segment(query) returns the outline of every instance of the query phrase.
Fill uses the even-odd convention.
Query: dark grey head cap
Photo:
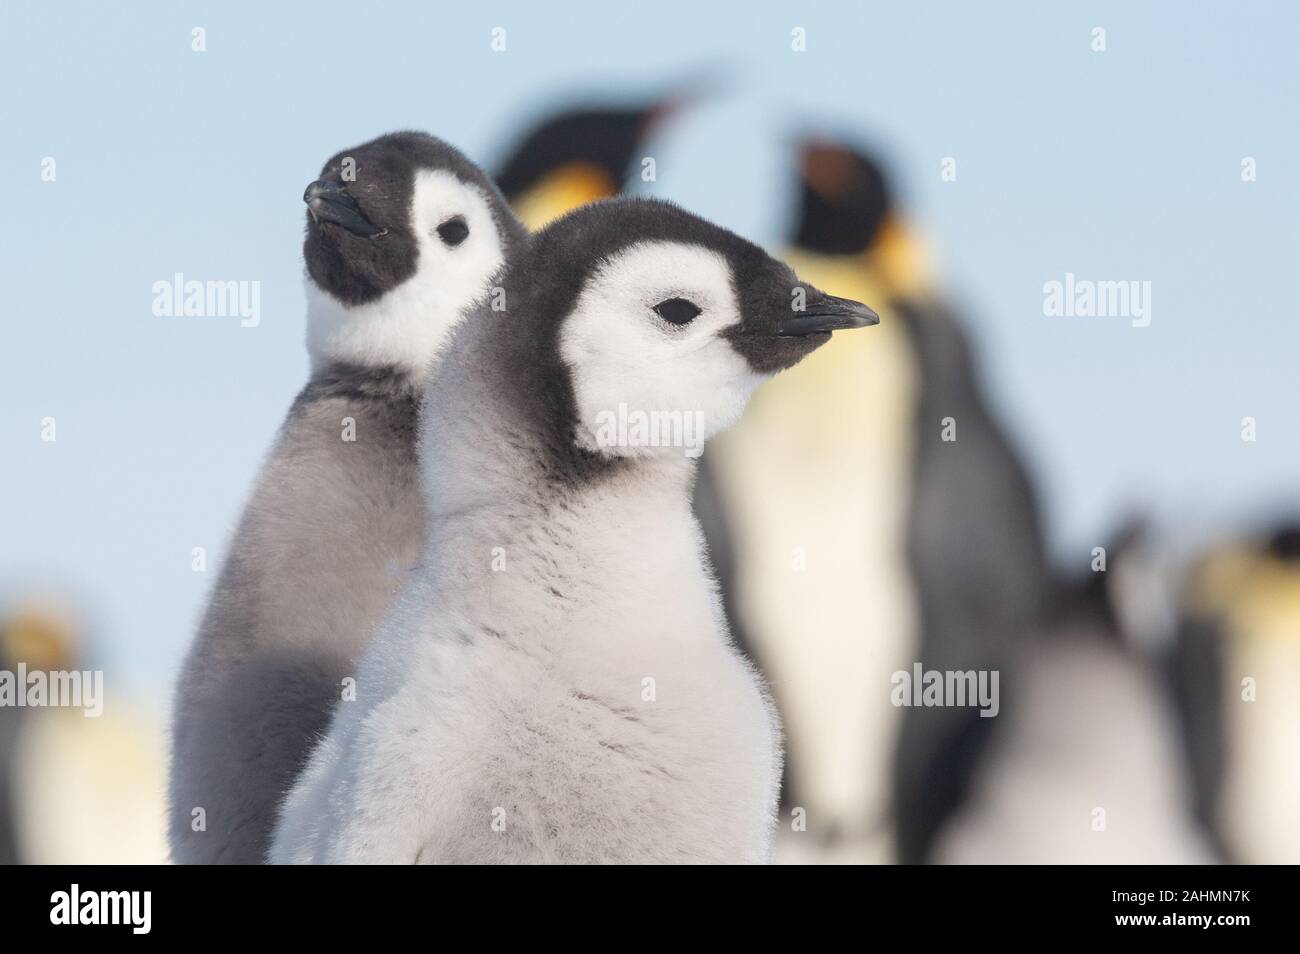
[[[423,169],[448,171],[464,182],[478,188],[488,199],[507,259],[526,233],[491,179],[454,147],[425,133],[407,131],[387,134],[331,157],[303,195],[307,206],[304,258],[309,275],[317,285],[345,304],[356,305],[374,301],[416,274],[420,247],[409,223],[416,173]]]

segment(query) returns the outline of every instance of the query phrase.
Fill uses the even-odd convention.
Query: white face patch
[[[572,374],[579,421],[578,438],[583,445],[610,454],[684,453],[697,457],[707,439],[737,421],[754,389],[764,380],[719,333],[741,320],[729,265],[721,255],[704,247],[674,242],[647,242],[631,246],[602,265],[586,284],[560,332],[560,354]],[[655,313],[655,306],[674,297],[688,300],[701,310],[690,322],[676,326]]]
[[[395,365],[421,374],[428,369],[453,326],[489,291],[489,281],[504,262],[503,243],[484,192],[446,171],[425,169],[417,172],[411,210],[411,225],[420,246],[416,273],[377,301],[349,307],[325,292],[307,277],[308,310],[307,345],[314,369],[327,361],[344,361],[368,367]],[[459,216],[469,228],[464,240],[452,248],[437,233],[438,226]]]

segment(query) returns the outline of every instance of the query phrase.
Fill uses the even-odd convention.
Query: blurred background
[[[494,173],[529,225],[616,190],[670,198],[784,255],[814,284],[876,305],[883,325],[829,347],[758,394],[745,421],[708,450],[697,499],[737,638],[767,674],[787,727],[788,762],[778,861],[1300,861],[1300,335],[1289,281],[1297,251],[1300,70],[1300,12],[1261,2],[1186,11],[1171,4],[824,6],[662,3],[643,9],[594,4],[315,4],[299,9],[240,3],[46,5],[19,1],[0,9],[0,73],[11,92],[1,159],[7,347],[0,349],[1,669],[103,670],[105,711],[0,707],[0,861],[162,861],[165,740],[175,675],[258,464],[304,377],[301,191],[328,155],[390,129],[421,128],[451,141]],[[891,673],[924,669],[1000,672],[1000,713],[893,705]],[[155,317],[152,284],[173,277],[259,282],[261,319]],[[1045,285],[1075,281],[1149,283],[1148,318],[1047,315]]]

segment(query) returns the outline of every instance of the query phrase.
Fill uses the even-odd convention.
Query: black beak
[[[304,193],[303,198],[314,221],[333,223],[358,236],[369,238],[384,234],[387,230],[378,227],[369,221],[361,211],[355,200],[340,183],[330,180],[319,180],[310,184]]]
[[[865,327],[878,324],[880,316],[870,308],[860,302],[829,295],[824,295],[808,303],[805,310],[778,322],[778,335],[782,337],[799,337],[821,332],[827,332]]]

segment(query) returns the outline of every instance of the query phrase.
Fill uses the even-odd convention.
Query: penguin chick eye
[[[446,245],[453,247],[460,245],[467,237],[469,233],[469,228],[463,217],[456,216],[440,224],[436,229],[437,234]]]
[[[701,313],[701,309],[692,302],[683,298],[672,298],[661,302],[652,308],[663,319],[674,325],[686,325]]]

